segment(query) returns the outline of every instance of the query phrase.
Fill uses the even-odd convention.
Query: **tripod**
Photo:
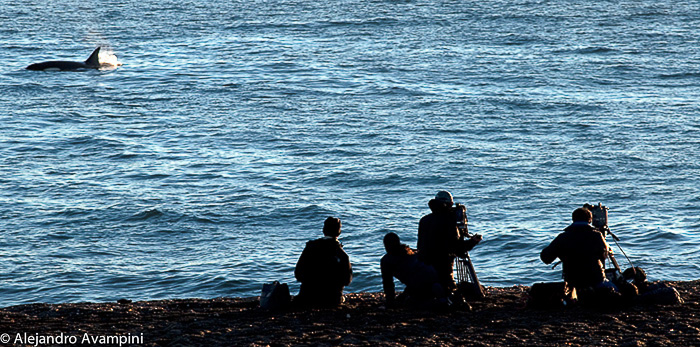
[[[588,209],[592,215],[592,224],[602,232],[604,238],[609,234],[622,253],[628,261],[632,269],[633,276],[636,274],[636,269],[627,255],[619,244],[620,239],[614,234],[612,232],[608,226],[608,207],[602,205],[602,203],[597,204],[599,205],[584,204],[583,207]],[[620,279],[624,280],[623,273],[612,252],[608,252],[608,258],[614,266],[614,269],[610,269],[606,270],[606,276],[611,280],[615,281]]]
[[[471,259],[467,250],[464,250],[463,254],[459,254],[455,259],[456,261],[455,267],[458,286],[462,290],[466,290],[466,296],[472,296],[477,298],[481,298],[485,297],[485,292],[479,281]],[[473,235],[469,234],[467,224],[466,206],[457,203],[455,209],[456,210],[457,224],[460,236],[460,242],[465,242],[465,238],[469,238]]]
[[[468,285],[469,287],[468,291],[473,295],[479,298],[485,297],[485,293],[479,281],[476,273],[468,253],[463,257],[456,257],[455,271],[456,270],[458,286]]]

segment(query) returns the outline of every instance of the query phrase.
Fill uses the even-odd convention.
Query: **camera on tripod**
[[[611,234],[610,230],[608,226],[608,207],[604,206],[599,201],[599,205],[592,205],[587,203],[582,206],[587,209],[591,212],[592,216],[592,220],[591,224],[600,231],[605,238],[609,234]]]
[[[457,247],[457,257],[464,258],[467,256],[468,251],[481,241],[481,236],[478,234],[470,235],[468,228],[468,219],[465,205],[457,203],[454,207],[451,208],[454,215],[459,235],[459,241]]]
[[[453,208],[457,226],[461,238],[465,238],[469,236],[468,233],[468,219],[466,211],[466,206],[457,202]]]

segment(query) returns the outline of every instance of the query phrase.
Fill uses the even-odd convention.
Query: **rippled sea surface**
[[[697,2],[653,1],[454,1],[402,0],[390,1],[134,0],[0,2],[0,226],[0,306],[34,302],[71,302],[258,295],[262,284],[277,279],[299,289],[292,271],[306,241],[320,236],[324,218],[335,215],[343,220],[342,240],[354,266],[355,278],[346,291],[380,291],[379,259],[383,253],[382,236],[391,230],[415,247],[418,219],[429,211],[427,201],[444,188],[469,207],[470,230],[485,236],[471,255],[483,284],[499,286],[558,280],[561,272],[539,261],[539,251],[569,223],[571,211],[583,204],[601,202],[610,208],[610,226],[633,263],[646,269],[651,279],[690,280],[700,278],[700,10]],[[123,65],[117,69],[70,72],[42,72],[23,70],[31,63],[49,60],[84,60],[98,44],[112,50]],[[623,267],[629,264],[609,238]]]

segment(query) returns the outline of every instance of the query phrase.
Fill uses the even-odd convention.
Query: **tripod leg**
[[[471,279],[472,284],[475,288],[475,292],[478,296],[482,298],[485,297],[485,294],[476,274],[476,273],[470,258],[468,254],[466,254],[465,259],[466,267],[468,272]]]

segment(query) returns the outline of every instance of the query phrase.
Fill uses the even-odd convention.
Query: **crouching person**
[[[300,290],[294,301],[295,306],[302,307],[337,307],[343,302],[343,288],[350,284],[352,279],[352,269],[349,258],[342,245],[337,239],[341,232],[341,222],[339,218],[330,217],[325,220],[323,230],[324,238],[308,241],[297,263],[295,270],[295,277],[301,283]]]
[[[587,208],[578,208],[572,214],[572,223],[545,248],[541,251],[540,258],[546,264],[551,264],[557,257],[561,260],[563,268],[563,276],[569,292],[575,292],[582,301],[597,301],[601,304],[620,295],[616,286],[606,278],[604,265],[610,249],[601,232],[591,225],[592,219],[592,214]]]
[[[438,280],[438,275],[432,266],[427,265],[419,260],[416,251],[405,244],[401,244],[399,236],[394,233],[388,233],[383,240],[386,252],[381,261],[381,270],[383,287],[388,307],[395,307],[397,303],[394,281],[394,276],[406,286],[402,296],[402,303],[415,308],[447,308],[449,302],[443,289]]]

